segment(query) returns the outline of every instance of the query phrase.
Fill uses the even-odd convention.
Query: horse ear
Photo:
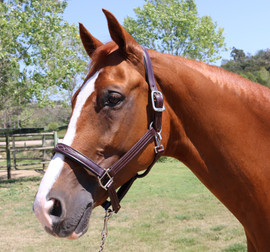
[[[99,47],[103,45],[104,44],[90,34],[88,30],[82,25],[84,24],[79,23],[79,25],[80,37],[84,47],[88,55],[91,57],[94,51]]]
[[[102,9],[107,19],[109,31],[112,39],[119,47],[124,53],[128,54],[134,51],[132,48],[134,49],[135,46],[135,49],[138,45],[138,44],[134,38],[122,27],[112,13],[106,10],[107,9]]]

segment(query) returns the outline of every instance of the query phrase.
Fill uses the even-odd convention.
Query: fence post
[[[11,165],[10,154],[9,139],[9,135],[7,134],[5,134],[6,138],[6,151],[7,167],[7,175],[8,179],[11,179]]]
[[[16,150],[15,145],[15,138],[12,134],[12,147],[13,151],[12,149],[13,158],[13,162],[15,170],[17,170],[16,159],[16,153],[15,148]]]
[[[45,141],[46,143],[45,139],[45,135],[43,135],[42,138],[42,147],[45,147]],[[41,151],[43,152],[42,159],[43,162],[45,162],[45,150]],[[45,169],[45,163],[43,163],[43,167],[42,165],[43,168],[43,172]]]
[[[58,138],[57,131],[52,132],[54,133],[54,146],[55,148],[58,143]]]

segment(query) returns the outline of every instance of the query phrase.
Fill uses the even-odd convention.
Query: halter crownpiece
[[[62,154],[66,157],[76,162],[92,173],[98,180],[101,187],[108,192],[108,195],[111,201],[105,201],[102,205],[106,210],[112,205],[113,210],[116,214],[121,207],[120,202],[126,194],[135,180],[143,177],[147,175],[164,150],[164,146],[160,144],[162,137],[161,138],[162,112],[165,110],[163,96],[161,92],[157,89],[150,57],[146,49],[142,47],[144,54],[144,60],[146,79],[150,89],[151,95],[151,101],[153,112],[153,119],[147,132],[140,138],[138,142],[133,145],[130,150],[125,153],[120,159],[107,169],[102,168],[92,160],[83,154],[69,146],[62,143],[57,144],[53,152],[58,152]],[[154,140],[155,142],[155,156],[152,162],[143,174],[137,174],[127,182],[116,192],[115,184],[121,174],[122,170],[149,144]]]

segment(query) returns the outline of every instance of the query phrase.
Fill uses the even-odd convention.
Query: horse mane
[[[222,89],[226,89],[227,90],[237,97],[241,97],[242,101],[243,101],[249,106],[252,111],[257,110],[257,112],[263,110],[267,110],[270,114],[269,100],[270,102],[270,89],[267,87],[252,81],[232,72],[230,72],[220,67],[215,66],[204,63],[199,61],[182,58],[180,57],[182,62],[189,68],[194,71],[199,72],[203,76],[211,81]]]
[[[193,70],[197,71],[205,77],[209,79],[214,83],[219,86],[224,88],[225,87],[231,90],[235,90],[237,92],[241,91],[245,93],[250,91],[253,92],[257,92],[260,90],[262,90],[268,94],[266,94],[269,100],[270,96],[269,88],[245,78],[240,75],[226,70],[221,67],[219,67],[195,60],[182,58],[186,65]]]
[[[243,82],[251,82],[251,81],[237,74],[228,71],[220,67],[215,66],[207,64],[203,62],[194,60],[190,60],[192,61],[192,63],[188,65],[193,69],[198,71],[206,77],[210,79],[215,83],[222,85],[224,85],[233,82],[238,82],[239,84]]]

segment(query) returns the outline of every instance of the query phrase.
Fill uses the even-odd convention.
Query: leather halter
[[[128,151],[116,162],[110,167],[106,169],[102,168],[92,160],[70,146],[60,143],[55,147],[54,151],[62,154],[66,157],[78,163],[97,177],[100,185],[104,190],[108,191],[108,196],[110,197],[110,201],[105,201],[102,205],[106,210],[112,205],[113,210],[116,214],[120,208],[120,202],[136,179],[147,175],[154,164],[158,159],[164,150],[164,146],[160,144],[161,139],[161,134],[162,112],[165,110],[162,92],[158,91],[155,81],[150,57],[146,49],[142,47],[144,54],[144,62],[146,75],[146,79],[149,85],[151,93],[151,98],[153,114],[153,121],[151,122],[149,130],[140,138],[138,142],[134,144],[132,148]],[[116,194],[115,184],[121,175],[122,172],[130,161],[131,161],[149,144],[153,141],[155,139],[155,156],[152,162],[143,174],[137,174],[122,186],[120,188]]]

